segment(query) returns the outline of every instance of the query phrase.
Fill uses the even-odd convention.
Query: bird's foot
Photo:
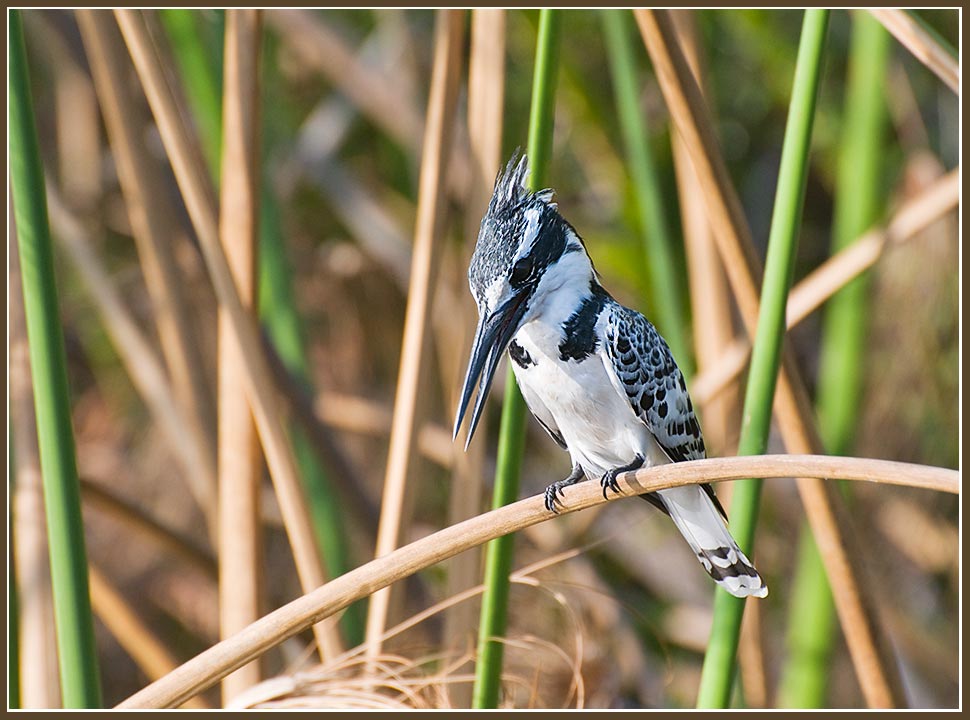
[[[609,489],[618,494],[620,490],[619,485],[616,480],[617,475],[621,473],[638,469],[644,465],[644,456],[637,454],[632,462],[626,465],[616,467],[609,470],[603,475],[600,482],[603,492],[604,499],[607,499],[607,490]]]
[[[571,474],[566,478],[553,483],[548,486],[545,491],[545,506],[547,510],[558,514],[557,505],[559,502],[557,495],[564,496],[564,488],[577,483],[583,479],[585,475],[579,464],[574,464]]]

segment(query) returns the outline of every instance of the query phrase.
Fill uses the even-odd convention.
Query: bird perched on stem
[[[574,467],[568,477],[547,486],[544,505],[553,513],[568,487],[587,478],[600,480],[605,498],[608,490],[618,491],[616,476],[622,472],[663,463],[705,458],[703,437],[683,377],[664,339],[644,316],[617,303],[601,285],[582,239],[558,211],[551,189],[529,192],[524,183],[529,171],[527,158],[516,153],[498,176],[469,267],[469,284],[480,313],[453,434],[457,435],[477,381],[478,395],[471,414],[467,445],[473,435],[500,358],[507,347],[515,377],[530,411],[553,439],[569,453]],[[765,597],[767,588],[759,574],[735,542],[726,526],[726,516],[709,483],[661,490],[641,496],[669,515],[711,577],[732,595]]]

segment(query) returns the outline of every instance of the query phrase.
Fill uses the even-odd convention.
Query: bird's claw
[[[556,514],[559,512],[557,506],[562,504],[559,499],[559,496],[565,498],[565,487],[575,484],[585,477],[579,464],[575,464],[572,471],[568,477],[551,484],[546,488],[544,496],[544,504],[547,510]]]
[[[644,458],[641,454],[637,454],[632,462],[627,465],[613,468],[605,472],[600,481],[603,489],[603,497],[608,500],[607,491],[609,489],[618,494],[620,493],[620,487],[616,478],[620,473],[638,469],[643,466]]]
[[[564,487],[568,484],[562,481],[559,481],[548,486],[545,491],[545,495],[544,504],[547,510],[556,514],[559,512],[557,505],[561,504],[557,496],[565,497]]]
[[[608,499],[607,492],[608,489],[616,493],[620,493],[620,488],[616,478],[617,470],[613,469],[606,472],[601,479],[601,485],[603,489],[603,495],[604,499]]]

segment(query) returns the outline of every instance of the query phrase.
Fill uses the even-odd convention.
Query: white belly
[[[588,477],[597,479],[609,469],[630,463],[638,454],[644,457],[646,466],[669,462],[647,428],[634,413],[626,397],[621,395],[613,385],[600,355],[596,352],[581,361],[561,360],[558,351],[558,332],[541,323],[533,322],[520,329],[515,339],[528,353],[535,363],[523,368],[516,363],[512,365],[518,384],[531,411],[544,420],[550,418],[564,439],[573,462],[580,465]]]

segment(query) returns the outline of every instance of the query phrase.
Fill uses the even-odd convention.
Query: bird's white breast
[[[535,363],[522,367],[514,363],[512,367],[523,396],[533,413],[541,418],[550,416],[566,443],[573,462],[581,465],[588,477],[598,478],[609,469],[627,464],[638,454],[644,456],[647,466],[668,461],[645,426],[634,413],[625,395],[621,395],[611,380],[604,363],[602,332],[598,332],[599,338],[596,351],[579,361],[561,359],[559,345],[562,337],[560,326],[547,324],[540,319],[525,324],[514,338]]]

